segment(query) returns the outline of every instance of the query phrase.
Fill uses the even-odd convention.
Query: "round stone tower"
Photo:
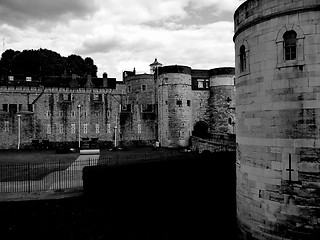
[[[159,67],[159,75],[157,80],[158,102],[158,134],[160,143],[162,147],[185,147],[189,145],[189,139],[191,135],[192,117],[191,99],[192,95],[191,84],[191,67],[183,66],[174,65],[174,66]]]
[[[237,214],[239,225],[247,239],[315,239],[320,236],[320,100],[320,0],[247,0],[236,11],[234,16],[235,26],[235,34],[236,80],[237,154]]]
[[[210,131],[217,133],[235,133],[235,90],[234,81],[235,69],[230,67],[226,67],[222,68],[217,68],[209,70],[210,80],[210,96],[209,100],[210,118]]]

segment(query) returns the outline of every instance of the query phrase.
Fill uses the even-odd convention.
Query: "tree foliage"
[[[66,57],[61,56],[59,53],[49,50],[41,48],[37,50],[24,50],[21,52],[10,49],[3,52],[1,57],[0,64],[0,75],[4,76],[9,75],[28,75],[32,76],[36,75],[43,76],[69,76],[74,73],[80,77],[84,77],[89,74],[96,78],[97,74],[97,67],[94,63],[93,59],[87,56],[84,60],[81,56],[73,54]]]

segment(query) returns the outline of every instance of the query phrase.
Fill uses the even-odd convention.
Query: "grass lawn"
[[[57,154],[56,155],[55,150],[33,151],[23,151],[11,150],[13,151],[7,150],[4,150],[0,151],[0,164],[11,163],[34,163],[55,162],[72,162],[78,158],[79,154],[79,153]]]
[[[56,171],[63,170],[67,168],[76,160],[80,153],[56,154],[54,150],[36,151],[29,151],[5,150],[0,152],[0,181],[16,181],[35,180],[39,180],[51,173]]]
[[[55,150],[29,151],[7,150],[2,150],[0,153],[0,182],[13,181],[40,180],[49,174],[56,171],[67,169],[79,156],[79,152],[63,154],[56,154]],[[98,164],[118,164],[144,160],[149,160],[169,157],[181,155],[182,153],[174,149],[166,149],[162,148],[155,150],[151,147],[131,147],[125,151],[109,151],[109,149],[100,149],[100,158]]]

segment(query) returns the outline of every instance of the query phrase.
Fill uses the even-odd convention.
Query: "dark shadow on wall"
[[[201,121],[197,122],[194,126],[194,129],[192,133],[193,136],[201,138],[205,138],[209,137],[209,135],[208,131],[209,127],[207,123],[203,121]]]

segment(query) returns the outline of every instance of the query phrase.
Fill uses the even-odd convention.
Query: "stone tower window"
[[[244,45],[243,44],[240,48],[240,71],[243,72],[247,69],[247,60],[246,49]]]
[[[296,59],[297,47],[297,34],[295,31],[291,30],[284,33],[283,37],[284,43],[284,60],[286,61],[290,60],[294,60]]]
[[[277,68],[279,69],[289,67],[297,66],[302,69],[305,64],[304,55],[304,40],[305,36],[302,30],[298,25],[295,24],[291,25],[286,25],[278,32],[276,40],[277,48]]]

